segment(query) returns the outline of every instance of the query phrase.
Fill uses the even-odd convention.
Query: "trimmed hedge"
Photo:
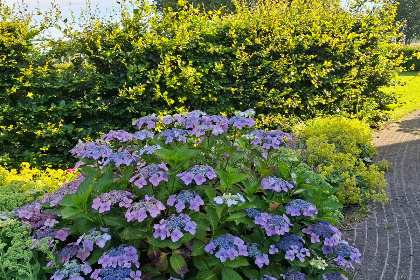
[[[252,7],[237,7],[237,12],[227,15],[218,12],[202,13],[189,6],[176,12],[157,13],[153,7],[141,6],[134,10],[134,14],[123,13],[121,21],[117,23],[99,19],[86,21],[83,31],[69,33],[70,41],[50,42],[50,52],[37,54],[37,62],[21,70],[19,89],[26,94],[8,94],[9,101],[0,105],[0,144],[3,148],[0,164],[12,166],[19,162],[30,161],[33,166],[67,166],[71,160],[67,151],[81,139],[98,136],[101,132],[116,128],[129,129],[127,125],[135,118],[152,113],[167,113],[197,109],[213,114],[220,113],[231,115],[237,110],[256,109],[259,126],[286,128],[298,118],[307,119],[322,115],[339,114],[365,119],[371,123],[386,119],[386,109],[395,99],[393,95],[379,90],[391,82],[401,59],[398,44],[394,44],[398,31],[394,25],[395,9],[386,5],[380,10],[360,12],[356,6],[349,11],[340,8],[339,1],[309,1],[298,0],[290,2],[269,2]]]
[[[402,68],[403,67],[409,71],[420,71],[420,46],[409,46],[407,47],[402,48],[404,56],[408,60],[406,61],[402,64]]]

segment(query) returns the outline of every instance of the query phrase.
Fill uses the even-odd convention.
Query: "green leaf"
[[[248,278],[251,279],[260,279],[260,274],[258,270],[252,269],[248,267],[245,267],[241,268],[242,273]]]
[[[177,273],[182,277],[187,273],[188,269],[187,265],[184,259],[181,255],[173,254],[170,258],[170,262],[171,266],[175,271]]]
[[[242,212],[239,212],[235,213],[231,215],[226,218],[226,221],[237,221],[237,219],[241,219],[242,217],[246,216],[246,213]]]
[[[168,239],[163,240],[154,238],[149,238],[148,241],[148,243],[158,248],[163,248],[178,249],[180,246],[181,248],[182,243],[181,241],[173,242],[172,240]]]
[[[205,270],[209,270],[211,267],[208,262],[209,257],[208,257],[201,255],[199,256],[193,256],[193,263],[196,268],[201,271]]]
[[[213,271],[207,270],[200,270],[197,275],[197,280],[218,280],[218,279]]]
[[[138,239],[142,239],[147,235],[147,231],[138,227],[127,227],[119,234],[122,239],[129,240]]]
[[[119,227],[124,227],[128,224],[125,218],[123,218],[118,216],[116,217],[104,217],[103,219],[104,223],[108,226]]]
[[[232,269],[228,268],[222,268],[222,280],[241,280],[243,279],[237,272]]]
[[[216,211],[213,207],[207,206],[206,209],[207,219],[210,223],[211,227],[212,227],[213,231],[216,231],[218,227],[219,223],[219,216],[218,216]]]
[[[205,253],[205,251],[204,249],[206,245],[203,241],[195,239],[194,239],[193,243],[193,247],[191,253],[192,256],[198,256]]]
[[[249,262],[248,261],[245,257],[240,256],[238,257],[237,257],[233,260],[227,259],[225,263],[224,264],[225,267],[234,268],[242,267],[247,266],[249,266]]]
[[[72,207],[66,207],[61,210],[61,215],[63,218],[64,219],[73,219],[79,215],[83,213],[84,212],[80,209]]]
[[[257,190],[261,183],[255,180],[250,181],[246,180],[243,180],[242,182],[246,189],[248,194],[251,195],[253,195]]]
[[[58,205],[63,206],[74,206],[74,198],[77,196],[74,194],[69,194],[65,196],[58,204]]]

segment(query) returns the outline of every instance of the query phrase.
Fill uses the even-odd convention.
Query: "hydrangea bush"
[[[133,122],[139,131],[132,133],[120,130],[110,132],[94,142],[80,143],[70,152],[81,160],[77,165],[82,174],[42,200],[14,210],[15,216],[31,227],[30,233],[35,244],[43,243],[51,247],[54,253],[47,260],[52,279],[195,279],[200,280],[233,279],[318,279],[322,280],[347,279],[343,270],[360,262],[360,252],[341,239],[335,212],[342,206],[334,195],[335,189],[318,178],[296,159],[285,159],[285,144],[291,136],[280,131],[254,130],[253,110],[249,110],[229,119],[224,116],[212,116],[200,111],[166,116],[162,118],[153,115],[141,118]]]

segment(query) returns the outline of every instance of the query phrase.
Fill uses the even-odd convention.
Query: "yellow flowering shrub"
[[[372,163],[372,159],[376,152],[375,148],[372,143],[371,131],[368,125],[356,119],[349,119],[342,117],[334,117],[330,118],[321,118],[310,120],[296,129],[296,132],[300,134],[304,140],[306,149],[304,153],[308,164],[326,177],[330,184],[338,188],[337,195],[341,203],[348,204],[359,204],[371,200],[380,202],[388,200],[384,189],[386,185],[384,174],[380,167]]]
[[[68,182],[74,179],[78,174],[72,170],[50,169],[42,170],[35,168],[31,168],[29,163],[25,162],[21,164],[19,171],[15,169],[9,170],[0,166],[0,211],[8,211],[27,203],[41,198],[46,192],[52,192],[61,187],[64,182]]]

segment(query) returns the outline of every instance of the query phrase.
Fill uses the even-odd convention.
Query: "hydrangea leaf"
[[[207,270],[200,270],[197,275],[197,280],[218,280],[218,279],[214,273],[213,271]]]
[[[248,261],[245,257],[240,256],[238,257],[237,257],[233,260],[227,259],[225,263],[224,264],[225,267],[234,268],[244,267],[249,266],[249,262]]]
[[[227,217],[225,221],[236,221],[234,222],[238,223],[241,221],[237,219],[239,219],[247,215],[245,214],[247,213],[241,212],[236,212],[238,213],[231,214],[231,215]]]
[[[202,241],[200,240],[194,239],[193,247],[191,253],[192,256],[197,256],[205,253],[205,252],[204,248],[206,244]]]
[[[206,207],[207,219],[210,223],[213,230],[214,231],[218,228],[219,220],[220,220],[218,215],[217,214],[216,210],[212,207],[208,207],[210,206]]]
[[[170,258],[170,262],[171,266],[175,271],[177,273],[182,277],[187,273],[188,269],[187,265],[184,259],[181,255],[173,254]]]
[[[222,268],[222,280],[241,280],[243,279],[237,272],[232,269],[228,268]]]

